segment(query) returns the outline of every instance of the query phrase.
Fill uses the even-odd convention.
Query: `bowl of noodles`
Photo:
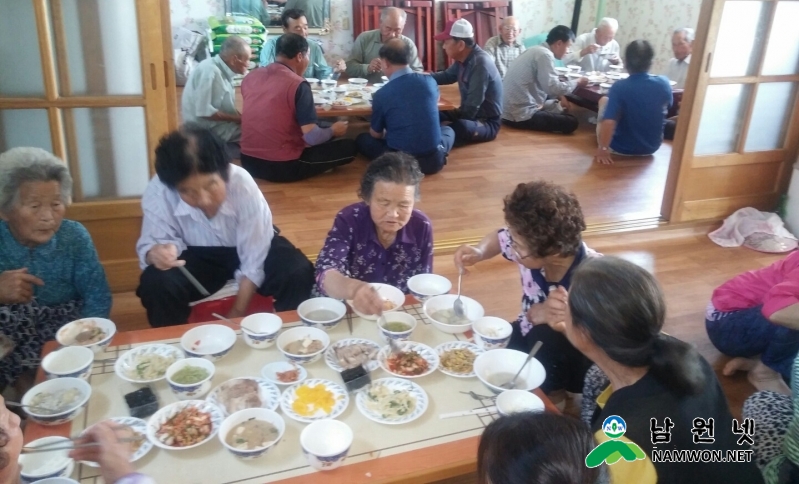
[[[163,344],[151,344],[134,348],[123,354],[115,363],[115,373],[121,379],[134,384],[146,384],[155,382],[165,379],[168,368],[175,362],[184,358],[183,352],[175,346]]]

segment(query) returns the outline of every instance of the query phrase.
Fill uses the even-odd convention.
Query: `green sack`
[[[222,34],[261,34],[266,32],[266,28],[261,21],[254,17],[248,16],[226,16],[222,17],[209,17],[208,21],[210,29],[215,33]]]
[[[211,35],[212,42],[214,46],[221,46],[224,41],[231,36],[235,35],[241,38],[253,48],[259,48],[263,46],[267,38],[267,34],[238,35],[236,34],[219,34],[212,32]]]

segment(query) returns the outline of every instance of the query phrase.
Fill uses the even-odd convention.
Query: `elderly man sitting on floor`
[[[500,35],[489,38],[484,45],[484,49],[494,60],[501,77],[505,77],[511,63],[523,53],[527,49],[518,39],[521,29],[517,19],[513,16],[504,18],[499,27]]]
[[[310,62],[302,76],[306,78],[313,78],[322,79],[326,78],[333,72],[342,72],[346,69],[346,65],[343,59],[339,59],[334,65],[332,69],[328,64],[323,54],[322,47],[316,42],[310,39],[309,43],[310,49]],[[281,16],[281,20],[284,33],[293,33],[301,36],[307,39],[308,35],[308,23],[304,10],[292,9],[285,9]],[[276,44],[280,36],[276,36],[268,39],[261,50],[260,57],[260,65],[264,67],[275,62],[276,54]]]
[[[380,12],[380,29],[363,32],[355,39],[347,66],[346,73],[348,77],[367,78],[372,82],[381,82],[382,68],[379,53],[382,46],[391,39],[400,38],[408,44],[411,53],[409,65],[413,71],[420,72],[424,70],[418,56],[418,51],[413,41],[402,34],[406,23],[407,15],[405,11],[395,7],[389,7]]]
[[[672,38],[672,46],[674,57],[669,62],[666,75],[670,80],[676,83],[673,89],[684,89],[692,53],[692,46],[695,35],[694,29],[688,28],[680,28],[674,31]],[[675,133],[677,121],[677,115],[666,121],[664,129],[664,138],[668,140],[673,140]]]
[[[623,65],[620,55],[620,46],[614,38],[619,28],[618,20],[611,18],[603,18],[593,31],[578,36],[573,45],[571,54],[564,58],[564,64],[579,65],[586,72],[596,71],[605,72],[609,70],[610,65]]]
[[[226,142],[238,143],[241,136],[241,116],[235,105],[235,91],[232,80],[235,74],[246,74],[252,52],[250,46],[239,36],[230,36],[222,44],[219,55],[204,60],[192,71],[183,92],[181,103],[182,123],[194,123],[209,129]]]

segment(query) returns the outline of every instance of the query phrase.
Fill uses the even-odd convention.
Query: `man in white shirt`
[[[238,143],[241,136],[241,116],[235,105],[235,91],[232,80],[235,75],[246,73],[251,58],[251,48],[240,36],[230,36],[222,44],[219,55],[203,60],[191,73],[183,91],[181,102],[182,123],[194,123],[211,130],[224,141]]]
[[[141,234],[136,247],[143,271],[137,293],[147,313],[151,326],[158,327],[186,323],[191,311],[188,303],[204,298],[201,293],[178,267],[183,266],[211,295],[222,288],[228,280],[235,278],[238,284],[238,294],[228,317],[244,316],[255,292],[275,298],[275,309],[279,311],[294,309],[309,296],[314,282],[314,267],[304,255],[274,229],[270,209],[261,191],[251,176],[242,168],[232,165],[222,140],[207,129],[190,123],[164,137],[156,149],[155,175],[142,196],[143,221]]]
[[[601,20],[597,28],[592,31],[578,36],[572,47],[571,53],[564,57],[563,62],[567,65],[580,65],[585,72],[597,71],[602,72],[607,72],[611,65],[623,66],[620,54],[620,47],[615,38],[619,25],[616,19],[606,17]]]
[[[676,82],[675,89],[684,89],[687,74],[691,59],[692,49],[692,45],[695,35],[694,29],[688,28],[681,28],[674,31],[672,38],[672,46],[674,57],[669,62],[666,75],[670,80]]]
[[[501,77],[504,78],[512,61],[513,61],[526,50],[524,45],[520,42],[518,38],[521,33],[521,29],[518,21],[514,16],[504,18],[499,26],[500,35],[489,38],[485,44],[484,49],[494,60]]]

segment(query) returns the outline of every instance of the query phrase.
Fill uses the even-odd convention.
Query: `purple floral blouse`
[[[550,286],[547,282],[544,268],[539,270],[527,268],[516,260],[516,256],[511,245],[511,239],[507,228],[498,230],[498,237],[503,257],[517,264],[520,272],[523,291],[522,302],[522,311],[515,322],[521,325],[520,327],[522,335],[526,335],[532,327],[532,323],[527,318],[527,313],[532,305],[544,302],[548,296]],[[588,258],[601,255],[583,244],[566,274],[558,283],[553,283],[552,286],[561,286],[568,290],[570,286],[571,276],[575,268],[582,262]]]
[[[374,223],[371,218],[369,208],[365,203],[361,202],[346,207],[338,213],[316,262],[316,294],[326,295],[323,289],[325,276],[328,271],[335,270],[348,277],[371,283],[383,283],[395,286],[407,293],[407,280],[417,274],[432,272],[433,249],[432,223],[421,211],[414,209],[408,224],[401,228],[394,243],[389,248],[384,248],[379,241]]]

